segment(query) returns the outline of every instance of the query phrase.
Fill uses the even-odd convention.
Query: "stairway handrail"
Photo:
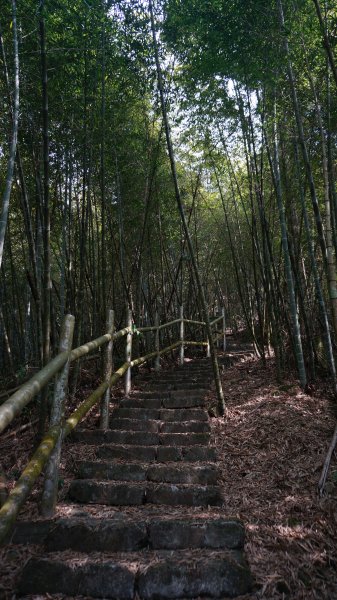
[[[114,384],[124,375],[130,377],[131,368],[155,359],[155,368],[159,368],[159,357],[178,348],[182,349],[179,360],[183,362],[183,346],[206,346],[208,351],[208,342],[202,341],[189,341],[184,339],[184,327],[180,328],[179,340],[160,350],[159,330],[178,323],[182,325],[186,323],[204,325],[204,322],[183,318],[183,311],[181,306],[181,318],[159,325],[158,318],[155,327],[136,328],[132,325],[131,312],[128,313],[128,326],[114,333],[113,320],[107,322],[108,332],[72,350],[60,352],[43,368],[11,396],[6,401],[0,408],[0,432],[4,430],[30,401],[62,370],[66,369],[68,363],[75,361],[106,344],[108,355],[112,350],[108,344],[127,335],[127,343],[126,362],[112,374],[105,374],[103,382],[90,394],[62,424],[62,420],[50,427],[19,478],[0,511],[0,544],[6,539],[14,524],[20,510],[25,502],[37,479],[55,450],[57,443],[72,432],[87,414],[103,397]],[[155,350],[131,361],[131,342],[133,334],[143,331],[156,331]],[[224,318],[223,314],[222,316],[213,321],[212,325]],[[65,320],[69,319],[75,321],[71,315],[66,315]]]
[[[139,327],[133,332],[130,327],[125,327],[114,333],[108,332],[97,338],[83,344],[67,353],[68,352],[59,353],[40,370],[36,373],[13,394],[0,406],[0,433],[2,433],[6,428],[21,412],[25,406],[31,402],[36,396],[59,372],[68,360],[71,362],[75,361],[108,343],[111,340],[116,340],[136,331],[142,333],[144,332],[159,331],[176,324],[184,323],[205,326],[205,322],[191,319],[179,318],[156,326]],[[210,322],[212,326],[219,322],[223,317],[221,316]],[[207,345],[204,342],[196,345]],[[184,345],[188,344],[184,339]],[[158,357],[158,351],[154,354]]]
[[[157,327],[156,325],[152,326],[150,326],[138,327],[137,330],[138,331],[142,333],[145,332],[156,331],[157,329],[161,330],[165,328],[181,322],[181,319],[177,319],[170,321],[160,325]]]
[[[4,542],[14,525],[19,512],[29,495],[35,483],[51,455],[59,438],[61,426],[54,426],[49,429],[23,471],[0,511],[0,545]],[[93,391],[87,399],[83,401],[75,411],[66,419],[63,431],[63,437],[67,436],[76,428],[79,423],[86,415],[98,402],[102,397],[106,390],[117,382],[126,372],[131,367],[137,366],[146,362],[157,356],[158,352],[154,351],[129,362],[125,362],[118,370],[114,372],[109,381],[103,381],[100,386]],[[180,346],[180,340],[159,351],[159,355],[165,354]],[[207,345],[207,342],[200,342],[186,341],[185,345]],[[110,340],[112,335],[106,334]],[[130,328],[125,328],[128,334]]]
[[[68,360],[72,362],[103,346],[111,340],[116,340],[126,335],[131,332],[130,327],[126,327],[114,333],[109,332],[74,349],[69,352],[65,352],[59,353],[40,370],[36,373],[13,394],[0,406],[0,433],[2,433],[6,428],[30,401],[43,389],[62,368]]]
[[[179,318],[172,321],[162,324],[158,326],[158,329],[161,330],[172,325],[177,324],[182,322],[184,323],[204,326],[207,324],[203,321],[200,321],[191,319],[181,318],[183,319]],[[139,327],[138,326],[137,331],[142,333],[145,332],[149,332],[157,330],[157,326],[153,325],[155,326],[149,326]],[[215,319],[216,320],[211,321],[210,325],[213,325],[217,323],[224,318],[222,317],[224,316],[220,316]]]

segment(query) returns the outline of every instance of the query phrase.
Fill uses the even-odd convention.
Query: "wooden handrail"
[[[210,324],[213,326],[214,325],[223,319],[223,316],[222,315],[218,317],[212,321],[211,322]]]
[[[14,524],[19,512],[26,500],[49,458],[54,448],[60,433],[60,426],[50,428],[46,434],[22,473],[15,486],[11,491],[8,498],[0,510],[0,545],[4,542]],[[112,376],[109,382],[104,381],[87,399],[83,401],[80,405],[70,416],[65,422],[64,433],[64,438],[68,435],[75,429],[78,424],[97,403],[101,399],[107,388],[115,384],[126,372],[128,368],[140,365],[157,356],[157,352],[152,352],[130,362],[125,362]],[[161,356],[180,346],[180,341],[172,344],[159,352]],[[186,345],[206,345],[206,342],[186,342]]]
[[[61,369],[68,360],[68,352],[58,353],[44,368],[35,374],[0,406],[0,434],[4,430],[31,400],[42,390]],[[76,348],[71,351],[69,357],[70,362],[77,360],[102,346],[107,343],[112,339],[116,340],[126,335],[130,332],[130,328],[127,327],[113,334],[107,333],[100,337]]]
[[[183,322],[188,324],[192,324],[204,326],[207,324],[203,321],[201,321],[183,318],[183,319],[180,318],[160,325],[159,324],[158,329],[161,330],[172,325],[177,324]],[[147,326],[143,327],[138,327],[137,330],[139,332],[146,332],[155,331],[157,328],[156,326]],[[215,319],[216,320],[211,321],[211,325],[213,325],[223,319],[223,318],[224,317],[220,316]]]
[[[162,324],[157,327],[156,325],[152,326],[141,327],[137,328],[137,331],[142,332],[147,332],[154,331],[158,329],[161,330],[172,325],[176,324],[181,322],[181,319],[175,319],[175,320]]]
[[[194,320],[188,319],[184,319],[184,321],[185,323],[198,325],[205,326],[205,322],[201,321]]]
[[[47,462],[51,456],[63,430],[63,437],[67,436],[101,399],[107,390],[134,367],[156,358],[159,366],[159,357],[179,347],[186,346],[208,346],[208,342],[202,341],[187,341],[183,339],[183,335],[180,331],[180,340],[161,350],[156,345],[156,350],[133,360],[129,357],[119,369],[101,383],[99,387],[90,394],[65,421],[64,428],[61,423],[50,428],[35,451],[0,511],[0,544],[4,542],[14,524],[20,510]],[[113,328],[107,333],[102,336],[68,352],[61,352],[10,397],[0,408],[0,433],[9,424],[34,397],[37,393],[41,391],[54,376],[58,374],[68,361],[72,362],[77,360],[111,341],[139,331],[157,331],[178,323],[185,323],[204,325],[203,322],[180,318],[164,324],[146,328],[133,329],[130,325],[113,334]],[[223,316],[213,321],[212,325],[221,320]]]
[[[47,432],[22,473],[15,486],[11,491],[6,501],[0,511],[0,545],[4,542],[14,524],[20,510],[27,498],[50,456],[54,448],[60,432],[60,426],[52,428]],[[114,385],[123,375],[129,367],[129,363],[124,363],[113,375],[109,382],[103,382],[70,416],[66,421],[64,429],[64,436],[69,435],[88,412],[100,399],[109,385]]]
[[[0,406],[0,433],[5,429],[22,410],[48,383],[59,371],[64,365],[69,357],[67,351],[59,354],[53,359],[42,369],[32,377],[29,381],[24,384]]]
[[[50,381],[62,368],[68,359],[68,353],[60,353],[43,368],[29,379],[29,381],[24,384],[0,406],[0,434],[5,429],[22,410]],[[114,333],[107,333],[72,350],[69,357],[70,362],[77,360],[84,356],[108,343],[111,339],[116,340],[132,332],[130,327],[126,327]],[[136,330],[140,332],[146,332],[158,330],[162,330],[168,327],[182,322],[185,323],[204,326],[206,322],[189,319],[180,319],[180,318],[157,326],[141,327]],[[211,326],[217,323],[224,317],[220,316],[211,322]]]

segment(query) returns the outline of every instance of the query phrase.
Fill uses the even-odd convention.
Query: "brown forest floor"
[[[225,514],[239,517],[245,522],[247,534],[246,552],[256,583],[253,593],[240,598],[240,600],[312,600],[316,599],[337,600],[337,462],[335,456],[331,467],[325,496],[321,499],[317,492],[317,482],[334,427],[334,417],[322,383],[311,396],[303,394],[291,374],[280,385],[271,360],[264,367],[260,361],[247,358],[224,371],[223,383],[227,406],[226,419],[212,418],[212,429],[219,452],[225,500]],[[17,597],[9,589],[22,565],[38,547],[8,546],[0,551],[0,600]],[[18,437],[9,435],[0,445],[3,466],[13,477],[18,475],[30,453],[32,430],[28,429]],[[24,508],[24,518],[37,515],[36,504],[32,502]],[[72,462],[74,446],[69,446],[68,462]],[[86,397],[90,390],[88,384],[80,392]],[[94,410],[89,421],[95,422]],[[66,489],[68,473],[64,472]],[[43,600],[53,596],[34,597]]]
[[[317,599],[336,600],[337,596],[337,466],[336,456],[331,466],[325,496],[321,499],[317,492],[317,485],[327,449],[330,442],[334,426],[334,417],[322,389],[309,396],[303,393],[291,376],[279,384],[271,361],[265,368],[261,362],[250,359],[237,364],[226,371],[223,381],[228,410],[226,420],[212,419],[217,444],[222,456],[222,475],[226,504],[232,513],[243,519],[247,532],[246,553],[257,583],[257,592],[244,598],[306,600]]]

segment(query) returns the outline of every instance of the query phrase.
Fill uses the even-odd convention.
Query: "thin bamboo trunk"
[[[292,327],[292,333],[295,352],[295,356],[300,382],[303,389],[305,389],[307,384],[307,379],[303,353],[300,328],[297,310],[293,276],[289,250],[287,229],[285,213],[282,196],[282,188],[279,161],[278,144],[276,120],[276,113],[274,116],[274,164],[271,165],[278,209],[281,232],[282,245],[287,285],[290,312]]]
[[[332,48],[327,30],[326,25],[323,18],[322,13],[320,6],[319,0],[313,0],[315,7],[323,39],[323,44],[326,51],[329,63],[336,85],[337,87],[337,68]]]
[[[6,179],[4,191],[2,197],[2,203],[0,217],[0,269],[3,260],[4,244],[8,219],[10,198],[12,186],[17,145],[19,121],[19,60],[18,43],[17,30],[16,7],[16,0],[12,0],[12,23],[14,54],[14,89],[13,100],[12,123],[12,136],[10,145],[8,162]],[[1,37],[1,47],[4,49],[3,41]]]
[[[217,358],[212,336],[207,304],[195,256],[192,242],[181,198],[171,137],[165,99],[164,97],[162,75],[159,59],[159,55],[153,11],[152,0],[149,0],[149,6],[154,49],[159,93],[164,124],[168,151],[177,204],[188,246],[189,250],[195,278],[203,311],[203,315],[206,325],[206,329],[210,350],[218,401],[218,408],[221,415],[225,413],[225,404]]]
[[[290,85],[295,116],[302,153],[303,160],[309,185],[312,203],[315,215],[318,234],[327,279],[329,296],[333,318],[333,323],[336,336],[337,334],[337,280],[335,258],[331,250],[332,245],[331,240],[332,239],[330,213],[330,207],[328,211],[329,240],[327,244],[325,236],[317,198],[316,190],[304,132],[300,107],[290,55],[288,40],[285,34],[283,38],[284,51],[288,62],[288,77]],[[283,32],[285,29],[285,23],[283,9],[282,0],[277,0],[280,26]]]

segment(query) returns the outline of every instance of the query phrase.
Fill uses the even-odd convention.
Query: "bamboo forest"
[[[337,596],[337,6],[333,0],[0,0],[0,600],[96,598],[139,600],[238,598],[242,600],[335,600]]]

